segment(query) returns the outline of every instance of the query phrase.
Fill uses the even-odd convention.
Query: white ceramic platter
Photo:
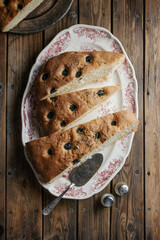
[[[124,62],[119,69],[115,72],[110,80],[106,82],[98,83],[86,86],[83,88],[94,87],[99,87],[103,86],[121,84],[122,90],[118,92],[108,100],[95,109],[94,112],[81,119],[78,123],[83,123],[89,121],[94,118],[98,117],[117,111],[124,109],[130,109],[138,118],[138,109],[137,90],[138,92],[137,82],[134,69],[122,45],[117,38],[114,37],[109,31],[104,28],[86,25],[75,25],[59,33],[39,55],[31,70],[27,86],[23,97],[21,113],[22,113],[22,140],[25,150],[25,143],[38,137],[38,133],[33,121],[35,117],[36,104],[34,88],[36,77],[41,66],[43,64],[49,59],[64,52],[71,51],[100,51],[123,52],[126,58]],[[111,145],[101,152],[104,156],[104,160],[102,165],[98,171],[93,177],[85,186],[78,188],[79,187],[74,187],[69,190],[65,196],[65,198],[78,199],[83,199],[88,198],[104,189],[123,166],[131,148],[134,133],[131,133],[122,139]],[[53,195],[57,196],[62,193],[70,183],[68,179],[69,173],[65,173],[65,175],[59,178],[51,184],[41,185],[48,189]]]

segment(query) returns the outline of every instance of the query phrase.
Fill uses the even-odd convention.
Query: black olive
[[[72,149],[72,144],[69,142],[67,142],[64,146],[65,149],[68,150]]]
[[[73,103],[70,107],[71,112],[72,111],[75,111],[77,108],[78,107],[74,104]]]
[[[64,127],[68,124],[64,121],[63,121],[59,124],[63,127]]]
[[[105,95],[105,93],[103,89],[99,90],[98,89],[97,95],[100,97],[104,95]]]
[[[73,165],[78,163],[79,162],[81,161],[78,159],[76,159],[72,161],[72,163]]]
[[[50,94],[54,93],[55,91],[56,93],[56,89],[54,88],[53,88],[50,90]]]
[[[116,126],[116,121],[112,121],[111,124],[112,126]]]
[[[17,4],[17,9],[20,10],[24,7],[23,6],[22,4]]]
[[[45,72],[42,76],[42,80],[44,81],[48,78],[48,74],[46,73]]]
[[[92,56],[87,56],[86,58],[86,62],[90,62],[88,63],[92,62],[93,59]]]
[[[77,71],[76,74],[76,76],[78,79],[81,75],[81,71]]]
[[[5,0],[3,1],[4,5],[6,5],[7,6],[9,2],[9,0]]]
[[[83,128],[79,128],[81,127],[77,128],[77,131],[76,132],[80,134],[83,132]]]
[[[96,140],[97,139],[100,139],[101,137],[101,133],[99,132],[98,131],[95,135]]]
[[[47,150],[48,155],[52,155],[52,149],[48,149],[48,152]]]
[[[47,116],[48,119],[52,119],[54,114],[52,111],[48,113]]]
[[[63,77],[64,76],[67,76],[68,74],[68,70],[66,69],[65,68],[62,72]]]
[[[53,102],[56,101],[57,97],[52,97],[49,99]]]

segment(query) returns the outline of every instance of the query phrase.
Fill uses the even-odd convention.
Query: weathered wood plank
[[[47,240],[56,239],[76,240],[77,222],[77,201],[73,200],[62,199],[61,201],[49,216],[44,216],[44,230],[43,239]],[[62,30],[71,26],[77,23],[78,19],[78,16],[77,1],[75,0],[70,10],[64,18],[57,24],[51,28],[45,31],[45,42],[44,44],[46,45],[53,39],[56,34]],[[44,202],[43,204],[45,205],[54,199],[55,197],[51,196],[51,194],[46,191],[44,191]]]
[[[0,154],[0,194],[0,239],[4,240],[5,238],[5,177],[6,163],[5,159],[6,155],[6,68],[7,48],[7,35],[5,34],[0,34],[0,82],[0,104],[1,102],[0,112]]]
[[[79,201],[78,206],[78,239],[95,239],[104,240],[110,238],[110,209],[107,210],[100,205],[100,198],[103,193],[110,192],[110,183],[102,192],[88,199]],[[81,24],[98,25],[106,28],[110,30],[111,28],[111,5],[109,0],[105,1],[101,0],[93,1],[95,0],[79,0],[79,20]]]
[[[20,115],[22,96],[27,82],[30,69],[42,47],[42,34],[27,35],[23,36],[19,35],[9,34],[8,43],[8,73],[7,96],[7,211],[6,215],[7,221],[7,235],[6,237],[8,240],[13,239],[29,239],[38,240],[42,239],[42,207],[41,188],[24,156],[23,148],[21,140],[21,119]]]
[[[160,206],[159,202],[160,190],[159,186],[160,182],[160,122],[160,86],[159,82],[160,70],[160,47],[159,43],[160,35],[160,1],[156,0],[152,1],[146,1],[145,6],[146,6],[145,13],[145,162],[146,166],[145,171],[145,205],[146,235],[146,239],[149,240],[160,239]]]
[[[123,168],[118,175],[114,178],[113,183],[113,188],[116,183],[123,180],[128,184],[129,188],[129,192],[126,196],[120,197],[116,197],[116,203],[112,209],[111,235],[111,239],[115,240],[126,239],[144,239],[144,200],[143,177],[144,172],[143,167],[144,167],[143,162],[143,0],[134,0],[136,1],[122,0],[123,1],[113,0],[113,33],[122,43],[129,57],[135,68],[137,78],[139,87],[139,117],[140,121],[139,130],[135,135],[134,141],[132,146],[132,150]]]

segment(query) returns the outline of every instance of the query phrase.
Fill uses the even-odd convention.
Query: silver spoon
[[[71,182],[71,183],[65,191],[58,197],[45,207],[42,212],[44,215],[48,215],[56,206],[65,194],[71,187],[75,186],[79,187],[84,185],[90,180],[100,167],[103,161],[103,155],[99,153],[95,154],[94,154],[91,159],[87,159],[85,162],[78,167],[74,169],[72,173],[70,174],[69,178]]]

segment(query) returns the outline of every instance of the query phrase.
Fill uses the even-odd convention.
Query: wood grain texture
[[[145,5],[146,6],[145,13],[145,165],[146,163],[145,172],[145,203],[146,223],[146,239],[151,240],[160,239],[160,196],[160,186],[159,188],[160,180],[160,116],[160,83],[159,79],[160,75],[160,46],[159,42],[160,36],[160,1],[156,0],[152,1],[148,1],[146,0]]]
[[[7,35],[1,34],[0,35],[0,46],[4,46],[0,48],[0,96],[0,101],[1,105],[0,110],[0,156],[0,239],[4,240],[5,238],[5,180],[6,160],[5,162],[6,154],[6,70],[7,50]]]
[[[113,190],[116,183],[122,180],[128,184],[129,188],[129,192],[126,196],[120,197],[116,197],[116,203],[112,209],[111,235],[111,239],[115,240],[132,239],[144,239],[144,198],[143,177],[144,173],[143,166],[144,168],[143,161],[143,0],[137,0],[133,1],[127,0],[117,1],[119,0],[113,0],[113,34],[120,40],[124,47],[135,69],[136,74],[138,82],[139,92],[138,96],[139,98],[139,115],[140,123],[138,132],[135,135],[133,143],[131,152],[124,166],[118,175],[114,178],[113,183]]]
[[[50,215],[46,216],[44,216],[44,228],[43,239],[46,240],[54,240],[52,239],[59,240],[57,239],[75,240],[76,238],[77,226],[77,201],[73,200],[62,199],[61,201],[56,207]],[[46,45],[54,38],[56,34],[62,30],[67,28],[77,23],[78,19],[77,1],[75,0],[71,8],[65,17],[57,24],[51,28],[45,31],[44,44],[45,45]],[[55,197],[51,196],[51,194],[46,191],[44,191],[44,201],[43,205],[46,206],[46,204],[52,201]]]
[[[29,239],[38,240],[42,239],[42,207],[41,188],[25,158],[21,138],[21,116],[20,118],[22,96],[27,82],[30,69],[42,47],[42,33],[39,34],[22,36],[18,35],[9,34],[8,41],[8,73],[7,96],[7,210],[6,214],[7,222],[7,234],[6,239],[10,240]]]
[[[100,204],[100,198],[103,193],[110,192],[110,183],[103,191],[88,199],[79,201],[78,206],[78,239],[84,240],[85,239],[90,239],[103,240],[110,239],[110,209],[103,208]],[[79,24],[85,24],[96,25],[104,27],[110,30],[111,28],[111,5],[109,0],[105,1],[101,0],[79,0]]]

